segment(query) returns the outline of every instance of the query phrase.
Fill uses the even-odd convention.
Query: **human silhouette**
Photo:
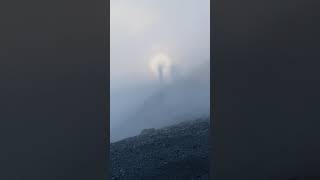
[[[159,64],[158,67],[158,72],[160,83],[162,83],[164,79],[164,71],[163,73],[164,69],[164,65],[163,64]]]

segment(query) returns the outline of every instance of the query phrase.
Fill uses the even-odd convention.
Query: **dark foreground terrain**
[[[112,179],[115,180],[195,180],[208,180],[209,162],[209,148],[208,144],[209,130],[209,119],[205,120],[200,120],[184,122],[173,126],[159,129],[147,129],[142,131],[140,135],[122,140],[111,144],[110,151],[111,151],[112,173]]]

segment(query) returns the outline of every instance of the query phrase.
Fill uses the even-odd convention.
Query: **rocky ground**
[[[209,131],[209,120],[207,119],[198,120],[185,122],[169,127],[158,129],[147,129],[142,131],[140,135],[122,140],[111,144],[110,151],[111,151],[112,177],[113,180],[208,180],[209,162],[209,148],[208,143]]]

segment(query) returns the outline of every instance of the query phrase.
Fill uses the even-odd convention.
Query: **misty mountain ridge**
[[[210,61],[199,66],[188,74],[180,77],[166,84],[157,83],[153,87],[157,90],[147,98],[130,114],[124,119],[122,123],[111,129],[111,141],[116,141],[121,139],[139,134],[142,129],[151,128],[160,128],[166,126],[175,124],[184,121],[209,117],[210,111]]]

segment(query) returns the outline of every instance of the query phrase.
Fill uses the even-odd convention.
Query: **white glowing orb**
[[[170,78],[171,64],[172,64],[171,60],[166,54],[162,53],[158,53],[151,59],[150,64],[150,69],[152,74],[154,78],[158,79],[169,80]]]

